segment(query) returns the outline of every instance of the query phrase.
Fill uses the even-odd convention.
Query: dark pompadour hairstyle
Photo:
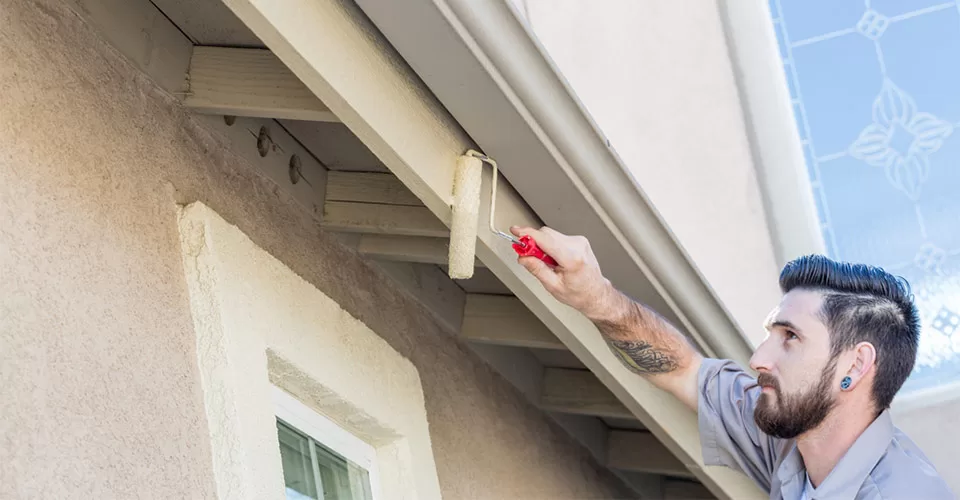
[[[872,393],[878,414],[887,408],[913,369],[917,354],[920,330],[919,316],[908,283],[903,279],[892,275],[877,267],[839,262],[820,255],[810,255],[793,260],[784,267],[780,276],[780,288],[784,294],[794,289],[818,290],[824,296],[821,313],[830,334],[832,347],[831,362],[844,350],[864,341],[872,343],[877,352],[876,375]]]

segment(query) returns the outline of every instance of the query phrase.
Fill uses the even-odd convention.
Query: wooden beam
[[[221,116],[207,115],[196,116],[199,122],[203,123],[210,129],[219,132],[227,143],[229,150],[242,153],[245,158],[265,176],[271,179],[281,190],[294,197],[316,220],[320,221],[324,205],[325,187],[327,171],[294,137],[289,134],[273,120],[248,117],[239,117],[228,125]],[[258,143],[251,135],[251,131],[262,131],[270,138],[270,142],[276,148],[270,148],[266,156],[262,156]],[[295,163],[291,163],[294,156],[299,160]],[[295,169],[290,165],[298,165]]]
[[[607,465],[616,469],[681,477],[694,478],[694,474],[679,460],[651,433],[644,431],[622,431],[616,430],[610,432],[608,439],[607,454]]]
[[[359,240],[357,249],[360,253],[372,259],[384,261],[395,261],[441,265],[446,265],[448,261],[449,240],[445,238],[414,236],[401,236],[378,234],[363,234]],[[479,268],[485,267],[481,261],[476,260],[475,266]]]
[[[326,165],[329,170],[344,171],[390,173],[389,169],[369,149],[345,124],[325,122],[294,120],[281,120],[282,125],[304,145],[320,161]]]
[[[322,226],[327,229],[336,231],[431,237],[449,237],[449,231],[428,208],[421,207],[345,202],[328,202],[324,206]]]
[[[336,122],[338,118],[269,50],[257,49],[196,46],[193,50],[187,81],[188,90],[183,101],[184,106],[201,113],[270,118]]]
[[[491,295],[513,295],[513,292],[488,268],[476,268],[473,278],[458,280],[458,285],[468,293],[473,293]],[[441,265],[445,272],[449,272],[448,266]]]
[[[450,332],[457,332],[461,328],[462,316],[466,293],[441,270],[437,266],[394,261],[392,262],[378,262],[374,264],[399,284],[406,293],[423,305],[425,310],[434,317]]]
[[[494,344],[508,346],[566,350],[566,348],[520,300],[511,296],[474,294],[468,294],[466,301],[461,332],[462,337],[472,342]]]
[[[477,145],[410,68],[355,3],[330,0],[223,0],[224,4],[268,46],[419,199],[444,226],[450,224],[453,175],[457,158]],[[610,389],[661,441],[697,474],[698,479],[723,498],[750,499],[767,497],[757,486],[741,474],[723,467],[703,467],[696,413],[628,369],[612,353],[594,324],[581,314],[555,300],[536,279],[519,264],[510,244],[483,230],[478,236],[477,255],[491,271]],[[499,185],[496,202],[498,225],[542,226],[542,222],[507,181]],[[480,220],[489,214],[489,199],[482,200]],[[491,169],[484,169],[484,185],[489,189]]]
[[[601,417],[634,418],[631,413],[596,377],[593,373],[587,370],[579,370],[555,368],[549,368],[545,370],[540,406],[544,409],[555,412],[597,416]]]
[[[97,29],[105,39],[139,69],[149,76],[160,87],[169,93],[177,95],[185,90],[184,75],[187,71],[193,48],[191,41],[151,2],[123,0],[67,0],[66,5]]]
[[[422,201],[418,198],[392,174],[365,172],[330,171],[328,175],[326,200],[331,201],[340,201],[374,203],[392,205],[417,206],[423,206]]]

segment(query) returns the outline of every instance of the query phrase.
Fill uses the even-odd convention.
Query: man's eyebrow
[[[770,322],[766,325],[766,329],[771,329],[775,327],[779,327],[792,330],[798,333],[803,332],[796,325],[791,322],[787,320],[780,319]]]

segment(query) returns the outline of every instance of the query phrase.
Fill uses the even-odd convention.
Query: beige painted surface
[[[776,283],[778,272],[747,139],[742,113],[716,3],[666,0],[628,2],[613,0],[516,0],[520,14],[526,13],[532,30],[638,182],[750,340],[755,343],[763,339],[762,320],[780,297]]]
[[[796,257],[813,253],[825,254],[826,250],[805,158],[781,55],[778,39],[773,26],[769,0],[717,0],[744,116],[747,135],[757,176],[776,263],[781,266]]]
[[[263,248],[378,334],[419,370],[441,490],[445,498],[544,498],[624,497],[623,486],[500,376],[438,325],[417,303],[385,282],[382,274],[321,230],[306,211],[253,169],[251,160],[222,147],[226,142],[206,127],[207,120],[186,115],[57,1],[10,0],[0,3],[0,239],[0,460],[0,498],[133,498],[146,491],[160,498],[213,498],[212,454],[205,431],[195,339],[178,240],[176,206],[199,200],[213,209]]]
[[[956,431],[960,422],[960,400],[957,396],[957,385],[944,385],[942,394],[935,393],[904,398],[903,404],[898,406],[898,401],[894,401],[893,412],[894,423],[915,442],[934,464],[955,493],[960,495],[960,435]]]

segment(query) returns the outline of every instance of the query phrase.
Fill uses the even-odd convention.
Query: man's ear
[[[851,379],[850,389],[856,386],[876,365],[876,348],[869,342],[861,342],[854,347],[853,352],[853,358],[851,364],[845,376],[849,376]]]

